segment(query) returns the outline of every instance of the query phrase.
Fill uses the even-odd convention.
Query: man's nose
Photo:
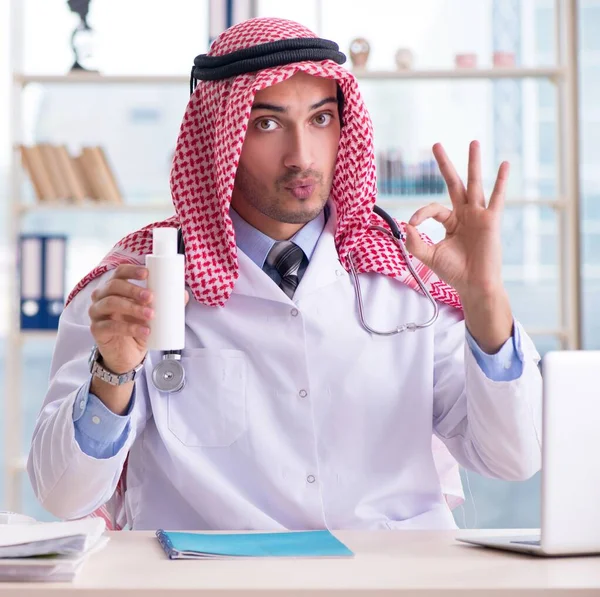
[[[286,168],[296,171],[302,171],[307,170],[313,167],[314,163],[312,140],[308,131],[303,129],[290,131],[287,149],[284,156],[284,164]]]

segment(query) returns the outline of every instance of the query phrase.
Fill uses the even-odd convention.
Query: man
[[[48,393],[37,423],[27,469],[40,503],[60,518],[83,517],[119,498],[123,509],[111,512],[118,524],[140,529],[452,528],[454,523],[440,473],[449,460],[432,455],[433,432],[461,465],[487,476],[514,480],[528,478],[538,470],[541,384],[534,345],[513,317],[501,279],[500,220],[509,165],[503,163],[487,208],[481,184],[478,143],[472,143],[466,188],[439,144],[433,150],[448,185],[453,210],[434,204],[419,210],[404,228],[414,263],[440,310],[436,323],[417,330],[382,337],[361,326],[351,270],[356,269],[367,323],[377,330],[390,330],[408,322],[424,323],[431,318],[431,303],[419,289],[393,239],[370,226],[384,224],[373,212],[376,185],[371,123],[353,76],[339,64],[345,59],[336,47],[296,23],[277,19],[254,19],[228,29],[214,42],[208,55],[196,58],[193,76],[200,80],[189,101],[178,140],[171,181],[176,216],[160,225],[181,227],[186,252],[186,346],[181,358],[188,380],[181,392],[159,392],[150,376],[161,355],[145,349],[152,318],[152,297],[144,287],[144,255],[150,251],[151,226],[128,237],[75,289],[61,319]],[[431,216],[446,227],[446,238],[435,246],[423,241],[415,227]],[[92,372],[86,362],[94,345]]]

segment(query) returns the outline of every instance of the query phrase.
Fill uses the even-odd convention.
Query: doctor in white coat
[[[144,287],[148,229],[130,235],[76,288],[61,318],[48,391],[35,428],[27,469],[35,492],[44,507],[60,518],[85,517],[119,499],[120,512],[110,511],[115,525],[139,529],[453,528],[455,524],[447,498],[453,491],[444,487],[432,449],[432,433],[459,464],[484,476],[512,480],[527,479],[540,469],[541,386],[537,350],[512,313],[502,281],[500,223],[509,164],[503,163],[488,204],[482,191],[479,143],[471,143],[467,181],[464,186],[440,144],[433,151],[448,187],[452,210],[436,204],[419,209],[404,228],[413,263],[440,307],[438,321],[427,327],[383,337],[361,326],[349,263],[355,262],[368,324],[385,331],[408,322],[427,322],[432,306],[409,274],[395,244],[371,229],[375,182],[370,121],[354,79],[328,45],[295,22],[255,18],[225,31],[202,58],[210,76],[201,70],[182,125],[171,179],[177,217],[162,224],[181,227],[186,247],[186,347],[181,357],[188,381],[181,392],[160,392],[151,381],[152,369],[162,356],[145,348],[153,316],[151,294]],[[415,228],[429,217],[444,225],[446,238],[436,245],[424,241]],[[257,50],[238,63],[239,51]]]

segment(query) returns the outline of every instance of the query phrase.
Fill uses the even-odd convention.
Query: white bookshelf
[[[506,207],[534,205],[554,208],[558,216],[559,231],[560,323],[557,328],[526,330],[533,336],[554,336],[566,348],[579,348],[580,342],[579,220],[578,141],[577,42],[575,34],[576,0],[555,0],[557,24],[555,32],[558,66],[543,68],[490,68],[393,71],[354,71],[357,79],[367,81],[424,81],[447,80],[454,81],[516,79],[548,80],[555,85],[558,106],[557,131],[559,164],[558,187],[560,196],[553,199],[517,198],[507,199]],[[11,98],[11,128],[9,138],[12,154],[9,241],[16,248],[23,220],[28,214],[40,211],[63,210],[109,214],[120,213],[173,212],[172,206],[158,203],[105,204],[91,202],[81,205],[66,203],[26,203],[21,193],[23,176],[17,147],[22,139],[22,125],[21,96],[24,88],[31,85],[178,85],[185,87],[189,82],[189,74],[175,75],[24,74],[21,65],[21,36],[13,34],[11,44],[13,72]],[[21,384],[23,343],[55,339],[56,331],[20,331],[19,326],[20,303],[15,276],[8,276],[10,283],[11,310],[6,363],[6,397],[3,417],[6,466],[4,508],[17,511],[21,509],[21,476],[25,468],[26,455],[22,454],[22,419]],[[431,201],[449,204],[443,195],[398,197],[399,201],[390,196],[383,196],[379,202],[385,209],[408,209],[417,208]],[[12,0],[11,31],[22,31],[22,3],[18,0]],[[16,262],[10,266],[16,271]]]

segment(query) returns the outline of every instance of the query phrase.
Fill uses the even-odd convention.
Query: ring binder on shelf
[[[20,301],[20,329],[57,329],[60,316],[64,306],[64,298],[66,259],[66,235],[27,235],[20,236],[19,259]]]

